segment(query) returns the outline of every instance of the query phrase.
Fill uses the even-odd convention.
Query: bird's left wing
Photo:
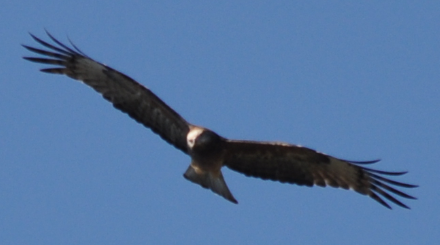
[[[57,40],[47,33],[49,36],[58,46],[50,44],[38,38],[31,34],[34,40],[49,49],[49,51],[35,48],[29,46],[23,45],[26,49],[46,57],[47,58],[27,57],[23,58],[33,62],[54,65],[57,67],[41,69],[41,71],[54,74],[64,74],[74,79],[82,81],[101,94],[104,98],[112,103],[114,107],[126,113],[135,120],[149,128],[169,143],[186,153],[188,152],[186,141],[186,136],[189,130],[189,124],[178,114],[153,93],[148,89],[126,75],[96,61],[88,57],[72,44],[74,49],[68,47]]]
[[[324,187],[328,185],[334,187],[340,187],[346,189],[352,189],[359,193],[369,196],[388,208],[392,208],[376,194],[378,194],[401,207],[408,208],[407,206],[389,194],[391,193],[405,198],[416,199],[390,186],[391,185],[402,187],[411,188],[416,186],[398,182],[386,178],[380,175],[401,175],[407,172],[388,172],[370,169],[359,165],[364,164],[370,164],[379,161],[358,162],[342,160],[323,154],[308,148],[282,143],[264,142],[242,141],[228,140],[225,149],[226,153],[224,161],[224,165],[247,176],[293,184],[311,186],[316,185]]]

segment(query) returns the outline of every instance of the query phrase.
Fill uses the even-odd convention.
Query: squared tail
[[[208,171],[196,171],[191,164],[186,171],[183,176],[188,180],[194,183],[198,184],[204,188],[210,189],[215,193],[234,203],[238,203],[231,193],[225,182],[221,171],[218,173],[212,173]]]

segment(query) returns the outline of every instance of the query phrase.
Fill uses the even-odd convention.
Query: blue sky
[[[436,0],[415,4],[411,1],[370,1],[362,3],[353,1],[232,1],[221,3],[202,1],[77,1],[3,1],[0,10],[1,49],[0,132],[0,244],[355,244],[438,244],[440,221],[438,178],[440,174],[440,14],[440,5]],[[190,122],[210,128],[229,139],[274,140],[304,145],[341,158],[357,160],[383,159],[374,168],[392,171],[409,170],[408,174],[395,180],[421,185],[407,192],[420,199],[403,201],[413,209],[406,210],[396,206],[389,210],[367,197],[348,191],[331,188],[308,188],[253,179],[224,168],[225,179],[240,205],[234,205],[182,178],[190,158],[169,145],[150,131],[115,109],[91,89],[67,77],[44,74],[38,71],[43,65],[30,63],[20,58],[31,54],[19,44],[35,45],[28,32],[47,40],[44,27],[64,43],[69,38],[88,55],[130,76],[149,88]]]

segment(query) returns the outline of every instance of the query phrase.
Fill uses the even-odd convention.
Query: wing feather
[[[323,154],[311,149],[290,144],[266,142],[240,141],[228,140],[226,146],[225,165],[231,169],[252,177],[300,185],[311,186],[316,185],[324,187],[326,186],[339,187],[345,189],[352,189],[361,194],[369,196],[386,207],[391,208],[387,203],[380,198],[377,194],[402,207],[409,208],[407,206],[389,194],[391,193],[404,198],[415,199],[415,198],[396,189],[384,183],[401,187],[412,188],[417,186],[390,180],[378,175],[401,175],[407,172],[389,172],[376,170],[359,166],[356,164],[370,164],[378,161],[354,162],[347,161]]]
[[[147,88],[143,86],[124,74],[117,71],[90,58],[81,52],[76,46],[72,49],[58,41],[54,37],[47,33],[57,46],[48,43],[31,34],[32,39],[50,50],[44,50],[24,45],[27,50],[50,58],[24,57],[24,59],[34,62],[52,65],[56,67],[40,69],[44,72],[55,74],[63,74],[77,80],[81,80],[102,95],[104,98],[112,103],[114,107],[126,113],[138,122],[151,129],[169,143],[187,154],[186,136],[189,130],[189,124],[178,114]]]

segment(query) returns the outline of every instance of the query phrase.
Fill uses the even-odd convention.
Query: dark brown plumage
[[[165,140],[191,157],[191,163],[184,175],[185,178],[222,196],[232,202],[237,203],[227,186],[220,169],[224,166],[249,176],[292,184],[311,186],[329,186],[355,190],[357,192],[371,197],[386,207],[391,208],[380,196],[404,208],[409,208],[390,194],[410,199],[415,198],[396,189],[392,186],[412,188],[417,186],[386,179],[383,175],[396,176],[405,174],[407,172],[388,172],[370,169],[362,165],[376,163],[377,161],[354,162],[338,159],[307,148],[294,145],[274,142],[260,142],[229,140],[208,129],[190,124],[148,89],[127,76],[90,58],[73,45],[72,49],[53,38],[48,32],[49,37],[59,46],[50,44],[32,35],[33,39],[50,50],[44,50],[22,45],[27,49],[47,58],[24,57],[24,59],[34,62],[52,65],[56,67],[40,69],[44,72],[55,74],[64,74],[76,80],[80,80],[98,92],[116,108],[126,113],[138,122],[149,128]]]

